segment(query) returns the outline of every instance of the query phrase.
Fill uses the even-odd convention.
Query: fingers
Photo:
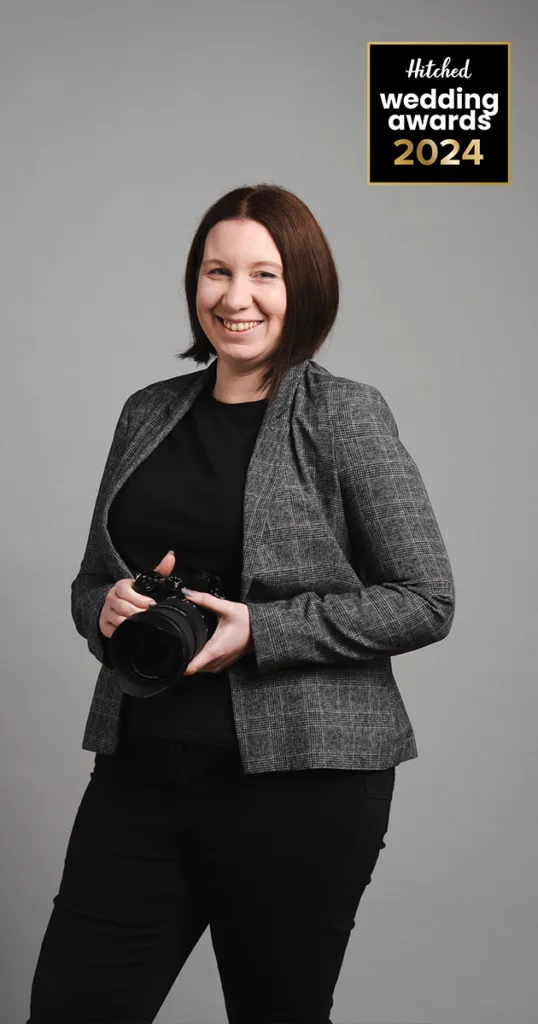
[[[107,608],[104,605],[99,619],[99,629],[104,636],[109,639],[112,635],[117,627],[124,619],[123,617],[117,616],[113,612],[109,612]],[[112,619],[117,619],[117,622],[113,622]]]
[[[175,565],[175,554],[173,551],[169,551],[163,558],[155,568],[154,571],[163,576],[167,576],[171,574]]]
[[[114,631],[127,617],[119,615],[112,611],[110,611],[104,622],[105,628],[101,627],[101,631],[108,637],[110,637]]]
[[[111,606],[119,610],[118,603],[124,604],[129,603],[135,606],[137,610],[144,610],[156,602],[148,595],[143,594],[133,589],[134,580],[128,579],[124,579],[117,582],[115,586],[110,593],[110,600]],[[127,615],[128,611],[123,611],[122,614]]]
[[[145,610],[150,606],[147,602],[147,598],[143,606],[130,601],[112,597],[109,601],[107,612],[107,617],[112,619],[112,616],[120,616],[124,618],[128,617]]]
[[[150,596],[139,593],[133,589],[134,579],[127,578],[119,581],[109,590],[102,609],[99,625],[102,633],[109,638],[117,627],[124,621],[131,616],[157,604]]]

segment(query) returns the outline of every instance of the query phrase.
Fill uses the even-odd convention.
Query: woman
[[[454,584],[447,553],[419,470],[400,440],[392,412],[376,387],[335,376],[312,359],[331,330],[338,308],[338,277],[330,249],[314,216],[295,195],[274,185],[238,188],[217,201],[204,215],[189,252],[184,283],[195,344],[181,355],[209,367],[148,385],[129,397],[120,415],[97,497],[84,558],[72,586],[72,618],[101,666],[82,745],[95,753],[95,765],[75,819],[61,880],[33,979],[30,1024],[91,1022],[150,1024],[188,957],[209,924],[230,1024],[329,1023],[334,991],[361,896],[368,885],[388,828],[396,765],[417,756],[414,733],[391,669],[391,657],[440,641],[450,630],[454,613]],[[144,700],[124,693],[110,653],[110,638],[122,621],[149,608],[152,599],[133,588],[136,573],[172,574],[178,567],[218,574],[223,597],[200,590],[184,597],[216,613],[217,629],[189,663],[180,684]]]

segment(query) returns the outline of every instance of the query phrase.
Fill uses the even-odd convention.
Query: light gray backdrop
[[[241,184],[272,180],[298,193],[318,218],[333,248],[342,282],[341,308],[333,334],[317,358],[329,371],[378,386],[395,414],[402,439],[421,468],[453,564],[458,607],[451,635],[442,643],[396,659],[393,666],[416,731],[420,757],[399,767],[387,843],[361,905],[335,996],[333,1021],[457,1024],[532,1024],[537,1004],[536,862],[537,707],[535,670],[537,546],[536,174],[537,6],[520,2],[236,2],[16,0],[2,5],[0,69],[3,81],[2,442],[5,452],[2,552],[2,922],[1,1022],[13,1024],[26,1020],[31,976],[60,879],[70,828],[94,761],[80,746],[98,666],[71,623],[69,587],[82,557],[95,495],[116,420],[127,394],[152,381],[196,368],[173,357],[190,340],[181,282],[185,259],[198,219],[219,194]],[[366,45],[369,40],[510,40],[513,59],[513,181],[506,187],[368,187],[366,183]],[[225,1022],[224,1002],[207,931],[166,999],[157,1024]],[[95,427],[95,392],[99,392],[100,419]]]

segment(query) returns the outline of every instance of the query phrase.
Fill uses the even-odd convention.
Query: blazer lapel
[[[267,517],[271,497],[278,479],[278,474],[285,450],[284,440],[290,427],[292,405],[297,386],[307,367],[307,359],[287,370],[276,395],[268,403],[256,440],[246,475],[243,508],[243,558],[240,600],[245,601],[255,572],[258,541]]]
[[[284,449],[282,442],[289,427],[290,417],[282,414],[290,410],[297,385],[305,371],[309,360],[305,360],[288,369],[278,391],[268,403],[250,460],[245,483],[243,510],[243,561],[241,587],[241,602],[246,599],[255,570],[256,543],[265,521],[271,495],[275,487]],[[107,527],[108,513],[115,496],[131,474],[143,462],[189,410],[195,399],[205,386],[212,387],[215,380],[217,358],[208,367],[192,375],[189,380],[179,377],[167,383],[167,388],[153,397],[148,413],[119,462],[113,484],[103,505],[102,522],[109,560],[119,574],[124,577],[131,576],[131,571],[114,547]]]

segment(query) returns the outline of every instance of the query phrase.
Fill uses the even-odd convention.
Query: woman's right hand
[[[105,637],[110,638],[118,626],[130,616],[157,604],[149,595],[142,594],[132,589],[135,582],[134,578],[125,578],[116,582],[107,594],[99,619],[99,629]],[[154,571],[158,572],[163,576],[168,576],[172,572],[175,562],[175,556],[173,552],[168,552]]]
[[[125,578],[116,582],[107,594],[99,619],[99,629],[105,637],[110,638],[117,627],[130,616],[156,604],[155,600],[132,589],[135,582],[134,578]]]

